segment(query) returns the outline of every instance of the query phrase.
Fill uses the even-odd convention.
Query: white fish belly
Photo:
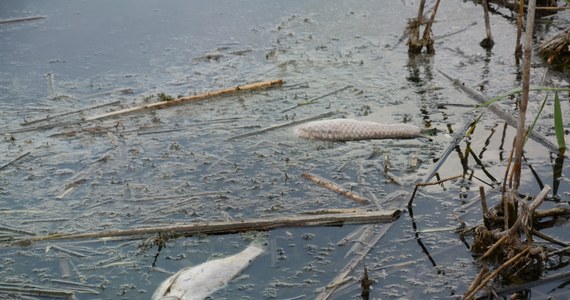
[[[389,124],[379,123],[375,122],[350,119],[332,119],[330,120],[322,120],[307,123],[297,127],[295,131],[298,137],[308,139],[331,141],[342,141],[372,139],[395,139],[412,138],[421,136],[422,132],[420,127],[410,124],[399,123]]]
[[[239,274],[243,270],[257,257],[265,251],[264,247],[254,242],[240,253],[220,259],[209,261],[193,267],[189,267],[182,270],[173,275],[163,282],[155,291],[151,299],[154,300],[173,300],[177,299],[184,300],[201,300],[227,285],[229,281]]]

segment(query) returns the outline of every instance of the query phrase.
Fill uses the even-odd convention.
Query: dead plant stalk
[[[529,96],[530,80],[531,57],[532,51],[532,42],[535,14],[536,0],[529,0],[527,16],[524,56],[523,78],[522,89],[523,90],[519,107],[518,125],[515,143],[514,160],[513,170],[514,175],[513,190],[517,192],[520,185],[521,168],[524,140],[526,129],[525,125],[527,105]]]

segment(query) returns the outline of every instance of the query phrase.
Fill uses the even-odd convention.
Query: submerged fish
[[[244,250],[234,255],[215,260],[208,261],[199,265],[185,268],[176,273],[163,282],[155,291],[151,299],[154,300],[194,300],[203,299],[217,290],[222,288],[248,266],[254,259],[262,254],[266,250],[261,241],[256,239]]]
[[[399,123],[389,124],[378,123],[370,121],[366,121],[350,119],[332,119],[330,120],[323,120],[306,123],[298,127],[295,132],[300,138],[333,141],[344,141],[370,139],[393,139],[412,138],[421,136],[422,132],[420,127],[410,124]]]

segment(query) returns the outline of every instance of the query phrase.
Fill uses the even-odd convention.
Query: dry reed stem
[[[308,173],[304,172],[306,173],[302,173],[303,177],[317,184],[318,185],[335,192],[348,198],[362,205],[370,204],[368,200],[362,196],[345,189],[342,187],[330,181],[319,176]]]
[[[227,141],[247,137],[259,134],[273,130],[280,129],[286,127],[294,126],[300,124],[311,121],[332,116],[335,112],[328,112],[324,113],[297,120],[292,121],[281,124],[279,124],[256,130],[242,134],[236,135],[225,140]]]
[[[28,21],[43,19],[45,19],[48,17],[44,16],[31,16],[29,17],[16,18],[10,19],[6,19],[0,20],[0,24],[5,24],[21,22]]]
[[[410,209],[413,203],[416,194],[419,187],[434,185],[440,184],[446,181],[455,179],[463,177],[463,175],[457,175],[445,179],[439,180],[435,182],[421,182],[416,184],[414,189],[410,195],[407,206],[409,210]],[[431,176],[427,176],[427,178],[431,178]]]
[[[483,288],[486,284],[497,276],[498,276],[500,272],[507,268],[509,266],[513,264],[522,257],[524,256],[530,251],[531,247],[526,247],[525,249],[504,263],[491,274],[487,277],[472,291],[468,294],[467,294],[461,299],[468,300],[473,299],[476,293]]]
[[[209,98],[230,94],[242,91],[248,91],[266,88],[281,85],[285,82],[280,79],[276,80],[264,81],[217,90],[188,96],[180,97],[176,99],[168,101],[163,101],[134,107],[111,112],[103,114],[85,118],[85,121],[90,121],[136,112],[143,110],[159,108],[163,108],[188,102],[203,100]]]
[[[18,161],[23,158],[30,154],[30,152],[26,152],[15,159],[1,166],[0,165],[0,170],[2,170]]]
[[[129,236],[143,238],[152,235],[162,233],[191,236],[197,234],[223,234],[252,231],[265,231],[277,228],[290,227],[337,226],[347,224],[386,223],[391,222],[399,218],[401,210],[392,210],[388,211],[370,211],[355,213],[347,213],[315,215],[288,216],[272,218],[240,220],[185,223],[165,226],[147,227],[119,230],[80,233],[60,234],[55,234],[44,236],[39,236],[27,239],[21,239],[16,241],[16,245],[25,246],[37,241],[59,240],[98,239]]]
[[[81,109],[54,115],[43,118],[27,121],[26,120],[20,123],[21,126],[28,126],[37,123],[52,120],[60,117],[67,116],[73,114],[78,114],[87,110],[88,110],[109,106],[121,104],[119,100],[108,103],[101,104]]]
[[[489,256],[504,242],[509,238],[509,235],[503,235],[499,240],[494,243],[492,247],[487,250],[479,259],[480,261],[484,260]]]
[[[482,0],[482,4],[484,11],[484,16],[486,32],[487,38],[485,39],[481,42],[481,46],[482,46],[487,49],[491,49],[492,48],[494,44],[494,40],[492,35],[490,22],[489,15],[488,0]]]
[[[484,186],[479,186],[479,190],[481,201],[483,216],[487,215],[489,212],[489,211],[486,199],[485,190]]]
[[[347,277],[352,271],[364,258],[367,254],[372,248],[389,229],[393,223],[389,223],[381,227],[377,234],[373,236],[370,240],[365,243],[364,247],[343,269],[325,288],[315,299],[320,300],[325,300],[329,298],[339,286],[343,283],[347,281]]]
[[[484,277],[485,276],[489,273],[489,270],[485,267],[483,267],[480,271],[477,276],[474,280],[470,285],[465,294],[469,294],[480,284]]]
[[[518,193],[518,189],[520,185],[521,175],[522,159],[524,144],[524,137],[526,130],[526,112],[529,98],[530,78],[530,72],[532,60],[532,52],[534,25],[536,0],[529,0],[527,14],[525,50],[523,54],[524,58],[523,76],[522,85],[522,97],[519,105],[517,133],[516,138],[513,170],[514,176],[514,183],[513,188],[516,194]]]
[[[524,0],[519,0],[519,5],[518,3],[519,10],[517,18],[517,32],[515,50],[515,55],[517,66],[518,64],[520,56],[522,56],[522,46],[521,42],[522,28],[522,23],[524,12]]]

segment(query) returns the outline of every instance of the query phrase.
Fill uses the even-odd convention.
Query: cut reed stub
[[[422,135],[422,131],[420,127],[410,124],[399,123],[387,124],[368,121],[349,119],[333,119],[329,120],[323,120],[306,123],[296,128],[295,131],[296,135],[301,138],[328,141],[344,141],[374,139],[402,139],[418,137]]]

